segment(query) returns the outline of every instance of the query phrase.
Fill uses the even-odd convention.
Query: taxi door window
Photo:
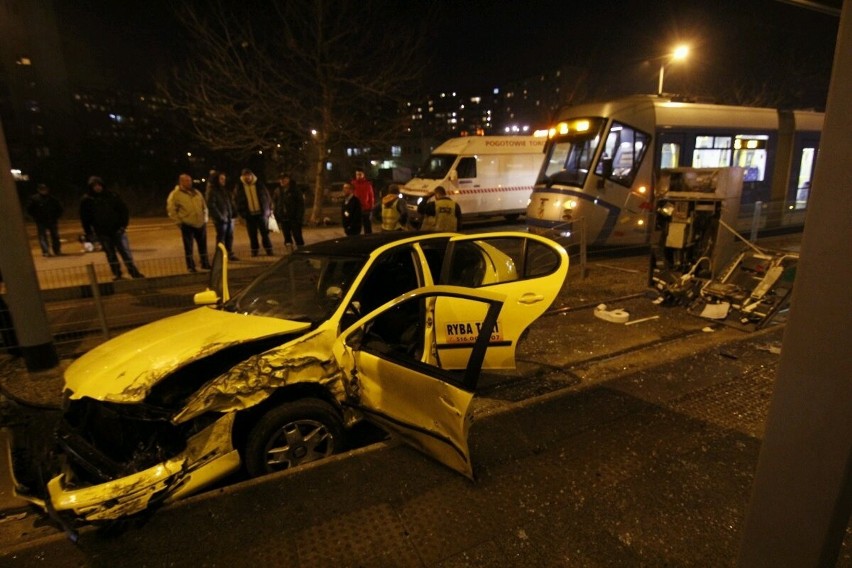
[[[432,283],[438,283],[447,248],[447,243],[450,238],[441,238],[439,239],[432,239],[420,243],[419,246],[422,251],[427,263],[430,274],[432,279]],[[424,280],[423,285],[427,284]]]
[[[423,355],[427,317],[427,308],[425,304],[426,298],[416,298],[401,303],[382,313],[365,326],[364,340],[362,346],[365,351],[386,357],[409,365],[421,362]]]
[[[450,258],[446,273],[446,284],[473,287],[478,287],[544,276],[552,273],[559,268],[561,260],[557,253],[540,242],[522,237],[501,237],[478,241],[462,241],[451,244]]]
[[[413,250],[408,246],[390,250],[376,260],[353,297],[353,302],[359,302],[357,313],[364,315],[393,299],[420,286],[418,272],[415,268]]]

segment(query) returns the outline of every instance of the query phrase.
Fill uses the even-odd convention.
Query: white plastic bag
[[[270,232],[276,233],[280,233],[280,229],[277,222],[276,218],[274,216],[270,216],[268,219],[268,228]]]

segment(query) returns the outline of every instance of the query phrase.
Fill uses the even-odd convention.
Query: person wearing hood
[[[57,256],[61,255],[61,244],[58,229],[58,221],[63,212],[63,207],[59,200],[51,194],[47,184],[38,184],[36,193],[31,196],[26,207],[27,212],[36,224],[39,243],[44,257]]]
[[[263,183],[257,179],[252,170],[247,168],[242,170],[240,179],[235,188],[235,198],[238,214],[245,219],[252,257],[257,256],[259,251],[258,232],[260,235],[260,241],[269,257],[273,255],[273,249],[269,234],[268,220],[272,212],[271,197]]]
[[[304,245],[302,230],[305,210],[305,200],[302,192],[288,173],[280,173],[279,178],[279,185],[273,195],[273,212],[283,235],[286,249],[291,251]]]
[[[193,255],[193,240],[197,246],[202,269],[209,270],[210,266],[207,251],[207,232],[208,210],[205,199],[201,192],[194,188],[192,177],[186,173],[181,173],[178,179],[178,183],[167,198],[167,215],[178,224],[181,234],[187,268],[189,272],[197,272]]]
[[[229,260],[235,261],[239,260],[233,252],[234,226],[234,219],[236,213],[232,194],[227,184],[228,177],[226,172],[212,170],[209,175],[205,195],[210,217],[214,225],[216,236],[216,244],[221,243],[225,246]]]
[[[87,181],[88,189],[81,201],[79,213],[84,233],[91,242],[93,240],[92,235],[96,236],[106,256],[115,280],[119,280],[123,278],[118,256],[121,256],[127,271],[132,278],[144,278],[135,265],[131,253],[126,229],[129,222],[129,211],[125,203],[117,193],[105,188],[103,180],[97,176],[91,176]]]
[[[407,208],[404,201],[400,196],[399,191],[399,186],[396,184],[391,184],[385,189],[385,194],[381,201],[381,226],[383,231],[398,231],[402,230],[407,226],[408,218]]]

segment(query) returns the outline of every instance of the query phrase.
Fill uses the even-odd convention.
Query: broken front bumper
[[[154,504],[166,503],[198,491],[236,471],[240,466],[242,460],[230,441],[235,414],[230,413],[223,416],[187,441],[187,448],[178,455],[146,469],[126,476],[95,485],[76,488],[68,484],[68,472],[55,476],[47,485],[49,504],[21,495],[52,514],[66,519],[71,517],[78,521],[93,522],[113,520],[142,512]]]

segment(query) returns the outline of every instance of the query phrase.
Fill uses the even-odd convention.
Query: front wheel
[[[342,422],[335,410],[328,403],[314,399],[306,399],[280,405],[266,413],[250,431],[245,448],[245,463],[248,474],[253,477],[287,469],[303,464],[328,457],[342,449],[344,444],[344,430]]]

